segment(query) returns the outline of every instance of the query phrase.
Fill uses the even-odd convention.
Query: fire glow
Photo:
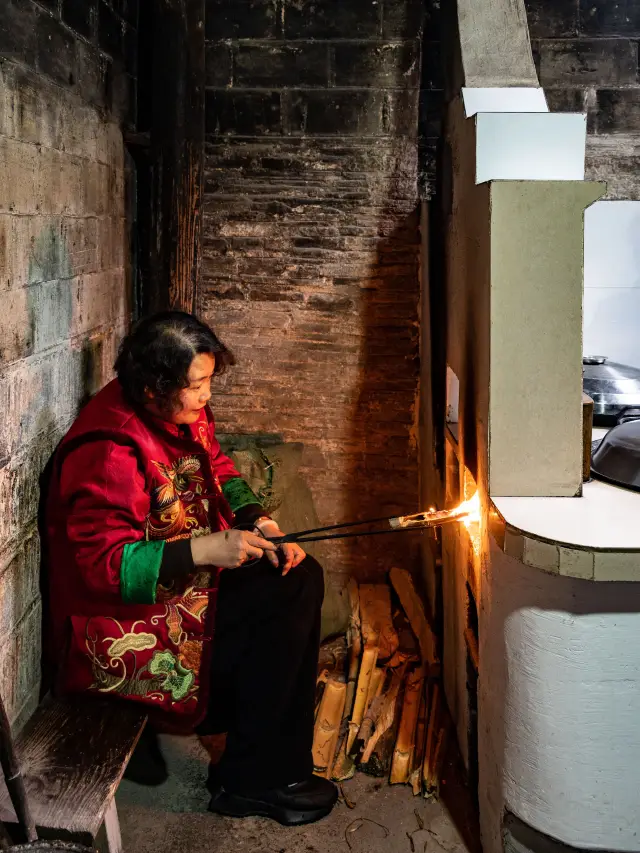
[[[436,527],[451,523],[461,522],[468,530],[472,524],[480,523],[480,499],[477,490],[471,498],[463,502],[453,509],[438,511],[432,507],[428,511],[389,519],[390,526],[394,529],[408,529],[413,528]]]

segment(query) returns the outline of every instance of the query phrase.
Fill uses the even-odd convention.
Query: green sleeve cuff
[[[142,541],[125,545],[122,556],[120,573],[121,587],[121,594],[123,602],[129,604],[156,604],[156,592],[163,555],[165,542],[161,541]]]
[[[233,477],[222,485],[222,491],[231,508],[232,512],[236,513],[245,506],[254,505],[262,506],[262,502],[258,498],[243,479],[239,477]]]

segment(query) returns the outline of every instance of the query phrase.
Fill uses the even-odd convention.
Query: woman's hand
[[[296,567],[305,559],[306,555],[305,551],[298,545],[294,543],[285,543],[279,547],[284,557],[284,565],[282,568],[282,576],[286,575],[291,569]],[[269,519],[257,522],[256,526],[265,537],[280,537],[285,535],[274,520]],[[266,555],[270,562],[277,568],[279,567],[279,562],[277,553],[267,551]]]
[[[275,560],[277,566],[276,546],[255,533],[233,529],[205,535],[191,539],[191,552],[195,566],[216,566],[222,568],[237,568],[250,559],[260,559],[266,551],[271,561]]]

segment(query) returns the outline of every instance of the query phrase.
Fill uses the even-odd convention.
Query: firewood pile
[[[406,570],[394,569],[390,572],[390,584],[358,584],[353,580],[349,582],[350,616],[347,636],[323,644],[320,657],[313,751],[315,773],[338,782],[351,778],[357,770],[379,777],[387,777],[390,783],[411,785],[414,795],[437,796],[446,746],[448,721],[443,702],[435,639],[410,575]]]

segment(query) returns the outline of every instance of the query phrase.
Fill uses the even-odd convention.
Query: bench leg
[[[104,824],[106,833],[108,853],[122,853],[122,842],[118,816],[115,799],[113,797],[105,813]]]

